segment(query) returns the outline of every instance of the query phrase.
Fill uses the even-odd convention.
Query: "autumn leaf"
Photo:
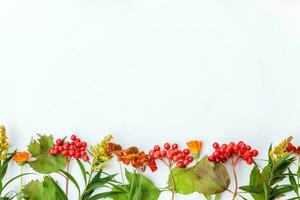
[[[196,165],[190,168],[185,169],[173,168],[172,173],[174,178],[175,186],[175,192],[183,194],[190,194],[196,192],[201,193],[207,195],[217,194],[225,191],[228,187],[230,183],[230,178],[228,172],[223,164],[214,164],[210,163],[206,157],[202,158]],[[169,178],[169,185],[173,184],[172,183],[171,175]]]

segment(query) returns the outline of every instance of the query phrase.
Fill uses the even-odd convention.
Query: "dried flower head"
[[[7,158],[8,150],[10,146],[10,144],[8,142],[8,138],[6,134],[6,130],[4,126],[2,125],[0,125],[0,158],[1,160],[5,160]]]
[[[91,146],[90,149],[93,156],[92,169],[94,170],[98,170],[105,167],[106,166],[102,164],[112,158],[112,155],[110,151],[110,143],[113,137],[111,136],[113,135],[107,135],[101,142],[94,146]]]
[[[291,136],[289,137],[281,142],[281,143],[273,148],[273,150],[271,150],[269,154],[272,159],[278,159],[284,156],[288,153],[286,150],[287,147],[290,142],[292,141],[293,137]]]
[[[153,171],[155,167],[154,167],[152,162],[150,156],[143,151],[139,151],[139,150],[137,147],[133,146],[126,149],[124,149],[116,150],[112,151],[112,154],[116,155],[119,161],[127,165],[132,165],[132,167],[145,171],[145,170],[148,165],[151,169]],[[116,147],[115,145],[114,148]]]

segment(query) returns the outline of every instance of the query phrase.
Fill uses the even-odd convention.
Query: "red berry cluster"
[[[165,143],[164,145],[164,149],[160,149],[162,148],[158,145],[155,145],[153,149],[149,153],[150,157],[154,159],[154,160],[161,159],[159,160],[164,160],[164,159],[168,160],[170,165],[177,164],[175,165],[179,168],[183,168],[185,167],[193,161],[193,157],[191,156],[190,155],[190,150],[188,149],[184,149],[183,151],[178,149],[178,144],[175,143],[171,145],[169,143]]]
[[[72,142],[65,142],[65,139],[57,139],[55,144],[54,147],[49,150],[49,153],[52,155],[56,155],[60,154],[65,157],[78,159],[82,159],[85,161],[89,161],[89,157],[86,151],[87,145],[87,143],[82,141],[74,135],[72,135],[71,138]]]
[[[300,154],[300,146],[297,147],[295,146],[291,143],[289,143],[286,148],[286,151],[289,152],[296,154]]]
[[[258,151],[254,149],[250,150],[252,149],[250,145],[246,145],[243,141],[238,142],[240,143],[235,144],[234,142],[230,142],[229,144],[225,144],[219,145],[218,143],[214,143],[213,146],[215,150],[212,155],[209,156],[208,159],[211,162],[220,163],[220,162],[224,163],[228,160],[230,160],[232,164],[232,165],[236,165],[240,160],[245,160],[247,164],[251,165],[253,162],[253,157],[255,157],[258,155]]]

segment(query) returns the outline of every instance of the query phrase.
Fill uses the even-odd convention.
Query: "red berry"
[[[89,161],[89,156],[87,155],[83,157],[84,162],[85,161]]]
[[[253,157],[256,157],[258,155],[258,151],[256,150],[252,150],[251,153]]]
[[[235,145],[233,149],[235,153],[238,153],[240,149],[238,145]]]
[[[56,155],[60,152],[59,151],[58,149],[53,149],[53,154]]]
[[[151,150],[149,152],[150,157],[153,157],[154,156],[154,152],[155,151]]]
[[[72,135],[71,137],[71,141],[72,139],[73,141],[77,139],[76,135]]]
[[[252,155],[248,149],[244,154],[244,157],[247,158],[251,157]]]
[[[178,149],[174,149],[173,152],[173,153],[177,155],[177,154],[182,153],[182,151]]]
[[[219,144],[215,142],[214,144],[213,142],[213,148],[215,148],[215,149],[219,148]]]
[[[81,151],[80,153],[82,157],[88,154],[84,151]]]
[[[176,166],[179,168],[183,168],[184,167],[184,163],[181,161],[180,161],[176,163]]]
[[[68,149],[70,150],[74,150],[75,148],[75,146],[74,145],[70,145]]]
[[[77,148],[81,148],[82,147],[81,142],[76,142],[75,145]]]
[[[78,137],[75,141],[75,143],[81,142],[81,141]]]
[[[179,159],[183,159],[184,155],[184,154],[180,152],[180,153],[177,154],[177,156]]]
[[[174,143],[172,146],[172,149],[178,149],[178,144]]]
[[[215,157],[213,156],[209,156],[208,159],[210,162],[213,162]]]
[[[174,159],[172,160],[176,162],[180,160],[180,158],[176,155],[175,156],[174,155],[172,159]]]
[[[183,152],[185,155],[189,155],[190,154],[190,150],[188,149],[184,149]]]
[[[187,159],[183,161],[183,164],[186,166],[190,163],[189,160],[187,160]]]
[[[160,150],[160,146],[159,145],[155,145],[154,148],[155,151],[159,151]]]
[[[56,142],[56,144],[60,145],[64,142],[60,139],[57,139]]]
[[[80,149],[81,151],[85,151],[86,149],[86,147],[81,147]]]
[[[161,157],[166,157],[167,153],[166,150],[162,150],[161,152],[160,150]]]
[[[169,150],[167,153],[167,158],[171,160],[172,160],[174,154],[172,150]]]
[[[193,157],[192,156],[188,156],[186,159],[190,162],[194,161],[193,160]]]
[[[78,159],[82,156],[81,155],[80,153],[76,153],[74,157],[77,159]]]
[[[75,155],[75,151],[74,150],[70,150],[68,153],[69,156],[71,157]]]
[[[61,151],[65,150],[64,149],[63,146],[59,146],[58,150]]]
[[[154,152],[154,156],[153,154],[154,159],[158,159],[162,156],[161,155],[159,151]]]
[[[165,149],[168,150],[170,149],[170,144],[169,143],[165,143],[164,146]]]
[[[84,147],[88,146],[87,145],[87,143],[85,142],[81,142],[81,146]]]
[[[220,153],[216,151],[213,153],[214,158],[215,157],[219,157],[220,155]]]
[[[62,156],[65,156],[63,157],[68,156],[68,151],[64,150],[62,152]]]
[[[247,164],[251,165],[253,163],[253,159],[251,158],[249,158],[246,160]]]
[[[49,151],[49,153],[53,155],[54,153],[53,154],[54,149],[51,148]]]

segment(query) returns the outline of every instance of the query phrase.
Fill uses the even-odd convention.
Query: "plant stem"
[[[236,200],[235,199],[238,194],[237,192],[238,188],[238,183],[236,171],[235,167],[237,166],[234,165],[232,166],[234,178],[235,186],[233,193],[233,197],[232,200]]]
[[[20,179],[20,193],[22,191],[23,183],[23,176],[21,176]],[[23,166],[21,166],[21,175],[23,175]],[[21,198],[20,194],[17,198],[18,200],[22,199]]]
[[[300,178],[298,172],[300,165],[300,154],[298,157],[298,166],[296,174],[297,172],[297,180],[298,188],[300,183]],[[299,188],[297,191],[297,197],[299,198],[300,197],[299,192]]]
[[[67,176],[66,178],[66,196],[68,197],[69,182],[69,178]],[[70,163],[71,159],[69,158],[68,157],[67,164],[67,173],[69,173],[70,169]]]
[[[172,183],[171,189],[172,195],[172,200],[176,199],[175,198],[175,184],[174,177],[172,171],[172,167],[171,162],[168,166],[169,170]]]
[[[119,163],[118,161],[119,165],[122,181],[123,185],[125,185],[124,177],[123,172],[122,166],[120,160]]]

